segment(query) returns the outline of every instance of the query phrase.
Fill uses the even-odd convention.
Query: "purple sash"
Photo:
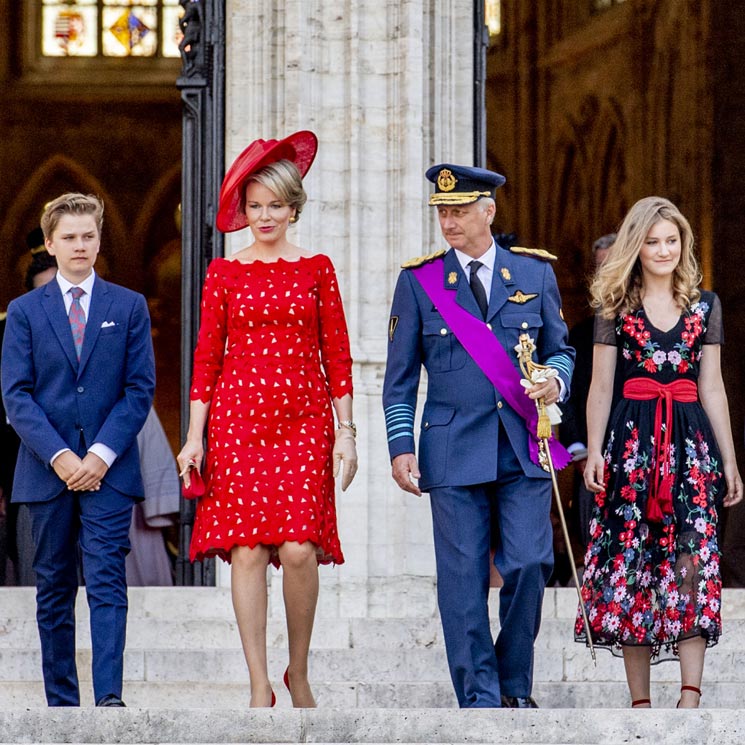
[[[538,418],[538,412],[534,401],[525,395],[520,373],[499,341],[484,322],[469,313],[456,303],[456,293],[443,287],[442,261],[433,261],[411,270],[420,284],[456,337],[477,365],[516,413],[525,420],[529,437],[529,449],[531,460],[539,466],[539,442],[536,435]],[[557,470],[566,466],[571,460],[571,455],[552,435],[549,445],[554,466]]]

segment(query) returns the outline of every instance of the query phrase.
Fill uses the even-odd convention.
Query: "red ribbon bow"
[[[695,381],[688,379],[679,379],[667,384],[658,383],[650,378],[639,378],[628,379],[623,386],[624,398],[635,400],[649,400],[657,398],[654,429],[655,452],[654,457],[654,473],[650,485],[647,506],[647,519],[651,522],[662,522],[665,515],[673,513],[672,492],[674,477],[670,472],[670,453],[673,421],[672,410],[673,401],[688,403],[695,403],[698,399],[698,390]],[[663,433],[663,400],[664,402],[664,436]]]

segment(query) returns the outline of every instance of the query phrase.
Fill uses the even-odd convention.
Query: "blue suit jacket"
[[[56,280],[13,300],[9,306],[2,352],[2,393],[9,421],[21,438],[12,496],[14,502],[46,501],[61,493],[65,487],[50,465],[51,456],[65,447],[83,457],[93,442],[101,442],[118,455],[103,481],[123,494],[141,498],[143,493],[136,439],[151,406],[155,383],[155,372],[148,309],[143,295],[103,280],[97,276],[94,282],[81,357],[78,363],[62,294]]]
[[[453,334],[411,271],[405,270],[400,273],[392,304],[387,361],[383,394],[390,457],[415,452],[414,418],[422,364],[428,373],[427,397],[423,412],[419,443],[420,488],[472,485],[496,480],[498,432],[500,420],[524,471],[528,477],[549,478],[548,474],[530,460],[525,422],[504,400]],[[556,367],[564,383],[568,395],[575,351],[567,344],[567,328],[560,314],[560,298],[554,273],[549,263],[536,258],[515,254],[498,245],[486,322],[491,325],[492,331],[518,367],[514,348],[521,333],[527,332],[536,341],[538,362]],[[454,250],[435,260],[442,265],[443,286],[455,293],[457,303],[477,318],[483,318]],[[532,298],[522,303],[514,301],[519,292]]]

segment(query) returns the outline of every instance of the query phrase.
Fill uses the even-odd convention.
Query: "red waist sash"
[[[662,522],[664,515],[673,513],[672,496],[673,476],[670,472],[670,452],[672,436],[673,402],[693,403],[698,400],[697,384],[691,379],[679,379],[667,384],[661,384],[649,378],[640,378],[627,379],[623,387],[623,396],[628,399],[637,400],[648,400],[657,399],[655,415],[654,434],[655,449],[654,458],[654,471],[649,488],[647,507],[647,519],[652,522]]]

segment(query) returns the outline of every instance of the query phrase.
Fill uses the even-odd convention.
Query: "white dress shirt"
[[[496,247],[493,241],[487,251],[481,256],[477,260],[484,264],[479,269],[476,276],[484,287],[486,293],[487,305],[490,299],[490,296],[494,267],[496,259]],[[460,264],[470,283],[470,273],[471,269],[468,265],[474,258],[457,249],[453,248]]]
[[[477,273],[477,279],[483,284],[486,294],[487,304],[489,303],[495,263],[496,259],[496,246],[493,240],[491,245],[487,251],[477,259],[482,264]],[[470,284],[470,273],[471,269],[468,265],[474,258],[457,249],[453,248],[453,250]],[[558,402],[564,402],[566,391],[566,386],[561,378],[557,377],[560,390]]]
[[[95,271],[91,269],[91,274],[84,280],[77,285],[70,282],[57,271],[56,278],[59,287],[62,294],[66,312],[68,316],[73,299],[69,289],[75,287],[80,287],[84,292],[80,299],[81,306],[85,315],[86,322],[88,321],[91,299],[91,295],[96,276]],[[93,443],[88,450],[96,455],[100,458],[110,467],[116,459],[117,455],[112,449],[102,443]],[[64,448],[53,455],[49,464],[53,464],[56,458],[64,452],[70,451],[70,448]]]

